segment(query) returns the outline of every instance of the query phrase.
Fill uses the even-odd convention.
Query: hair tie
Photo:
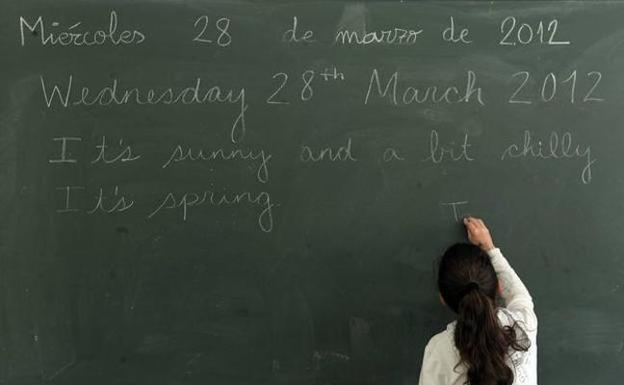
[[[480,290],[480,286],[477,282],[473,281],[471,281],[464,287],[463,291],[463,295],[461,296],[464,296],[470,292],[474,290]]]

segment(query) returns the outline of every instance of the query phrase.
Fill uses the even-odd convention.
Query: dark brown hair
[[[512,385],[515,374],[505,362],[511,350],[527,351],[526,341],[516,341],[516,324],[504,327],[499,324],[496,307],[496,297],[498,282],[496,273],[487,254],[478,247],[470,244],[458,243],[447,249],[440,261],[438,273],[438,288],[445,302],[457,315],[454,337],[455,344],[460,354],[460,361],[458,365],[464,364],[467,368],[467,385]]]

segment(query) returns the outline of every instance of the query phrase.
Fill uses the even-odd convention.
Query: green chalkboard
[[[14,0],[0,4],[0,382],[4,384],[241,384],[395,385],[417,383],[423,349],[428,339],[453,318],[438,302],[434,281],[435,258],[451,243],[464,239],[458,218],[470,213],[486,218],[497,242],[532,292],[540,324],[538,343],[541,384],[615,384],[624,375],[624,175],[622,171],[624,136],[624,4],[616,2],[542,2],[144,1]]]

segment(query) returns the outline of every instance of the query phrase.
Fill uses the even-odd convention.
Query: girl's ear
[[[501,280],[498,280],[497,285],[497,294],[500,296],[502,296],[503,292],[503,284]]]
[[[439,299],[442,305],[446,306],[446,304],[443,297],[442,297],[441,293],[438,293],[439,297]]]

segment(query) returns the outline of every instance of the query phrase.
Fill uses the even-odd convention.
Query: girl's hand
[[[485,225],[483,221],[478,218],[468,217],[464,219],[464,223],[466,227],[467,231],[468,238],[471,243],[479,247],[484,251],[488,251],[495,248],[492,238],[488,229]]]

